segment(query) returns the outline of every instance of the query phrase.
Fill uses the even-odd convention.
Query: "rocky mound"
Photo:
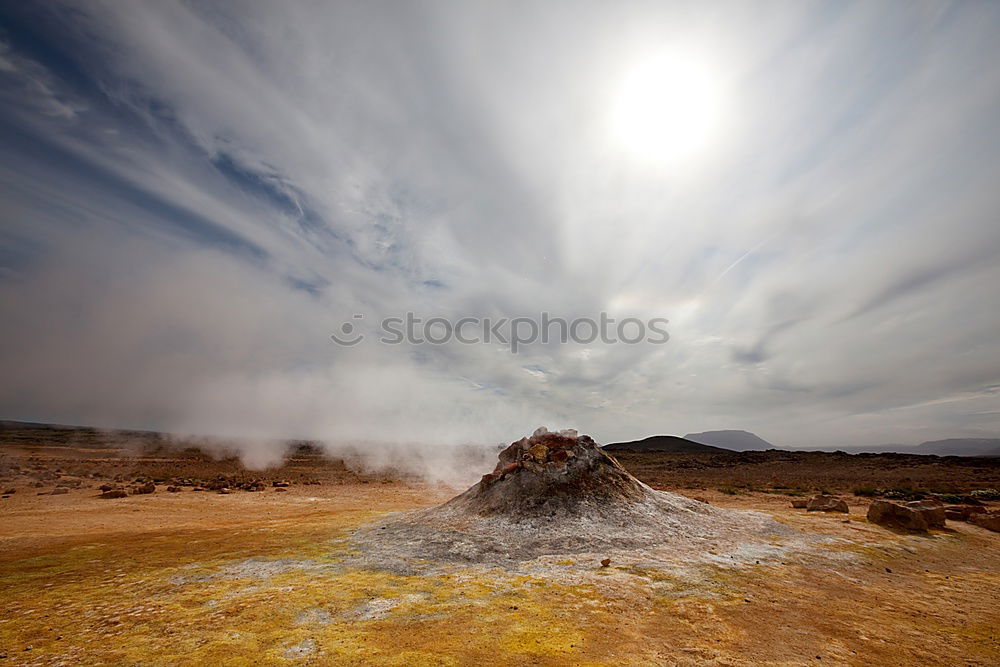
[[[608,553],[625,551],[683,547],[707,548],[711,543],[785,533],[784,528],[762,515],[722,509],[685,497],[652,489],[628,473],[614,458],[603,452],[591,438],[572,431],[550,432],[541,427],[530,437],[516,441],[501,452],[495,469],[464,493],[439,506],[414,512],[356,532],[355,543],[372,558],[393,569],[420,562],[469,562],[498,564],[527,560],[550,554]]]

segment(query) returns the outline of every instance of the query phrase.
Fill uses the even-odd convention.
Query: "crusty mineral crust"
[[[504,515],[514,518],[560,513],[578,513],[582,501],[616,503],[641,501],[651,490],[630,474],[612,457],[601,450],[589,436],[578,436],[572,431],[552,433],[540,428],[533,436],[513,443],[500,453],[498,464],[493,472],[484,476],[480,482],[444,505],[483,516]]]

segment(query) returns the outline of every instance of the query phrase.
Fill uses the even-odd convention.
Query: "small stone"
[[[272,483],[272,487],[277,488],[283,488],[288,487],[290,486],[290,482],[286,481],[273,481]]]
[[[108,490],[101,493],[99,497],[104,498],[123,498],[128,496],[128,493],[124,489],[118,488],[113,488]]]
[[[4,495],[12,495],[16,493],[16,488],[10,488],[5,491],[4,490]]]
[[[602,560],[601,561],[601,568],[605,568],[609,567],[611,563],[611,559],[610,558],[606,558]]]
[[[227,487],[223,487],[219,489],[218,488],[218,493],[223,495],[230,494],[231,490]]]
[[[65,487],[56,487],[51,491],[51,495],[60,495],[69,493],[69,489]]]

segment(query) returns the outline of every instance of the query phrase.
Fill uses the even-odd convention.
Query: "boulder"
[[[987,510],[982,505],[947,505],[944,507],[946,519],[960,521],[968,521],[971,515],[985,513]]]
[[[840,512],[846,513],[850,511],[845,500],[836,496],[822,494],[814,496],[808,500],[806,507],[807,511]]]
[[[992,511],[970,515],[968,521],[973,524],[995,532],[1000,532],[1000,510],[994,510]]]
[[[945,527],[946,514],[943,503],[932,498],[904,503],[906,507],[920,511],[923,515],[926,522],[929,527],[941,528]]]
[[[870,505],[867,514],[867,518],[871,523],[919,532],[926,532],[928,528],[928,523],[922,510],[883,500],[875,500]]]

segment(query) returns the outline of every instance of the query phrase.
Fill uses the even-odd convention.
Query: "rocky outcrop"
[[[945,513],[944,506],[937,501],[930,500],[916,501],[900,504],[884,500],[876,500],[869,506],[867,517],[870,522],[899,529],[921,532],[925,532],[932,527],[940,528],[945,526]]]
[[[839,497],[831,495],[822,494],[811,497],[807,502],[806,507],[807,511],[839,512],[848,513],[849,508],[845,500]]]

